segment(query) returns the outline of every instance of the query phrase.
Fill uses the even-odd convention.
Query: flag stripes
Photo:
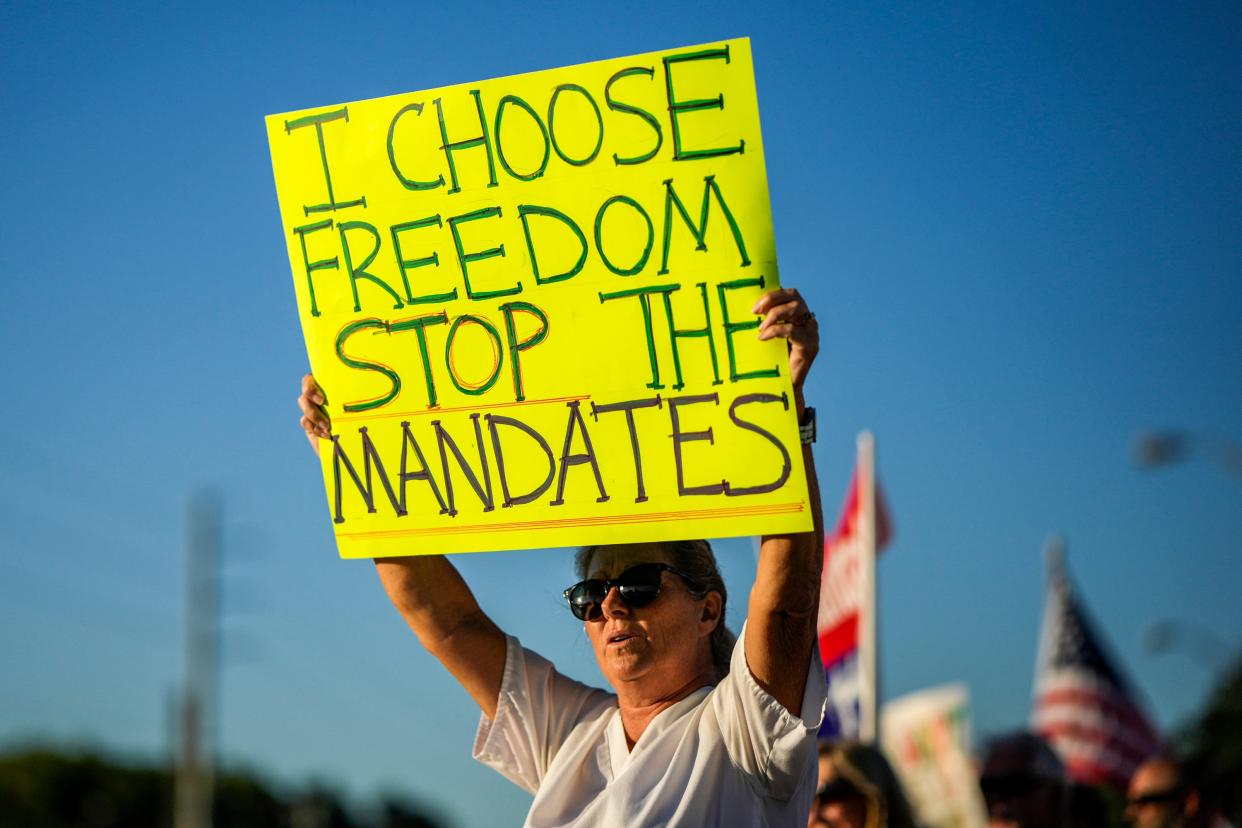
[[[1049,582],[1037,663],[1032,726],[1060,755],[1069,775],[1076,782],[1124,787],[1139,764],[1161,749],[1158,735],[1141,709],[1115,661],[1107,653],[1105,645],[1074,594],[1058,550],[1049,555]]]

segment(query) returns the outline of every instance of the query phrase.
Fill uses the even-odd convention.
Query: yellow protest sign
[[[267,117],[267,127],[285,237],[312,371],[327,394],[334,436],[320,451],[329,507],[342,557],[478,551],[809,530],[811,519],[783,340],[758,342],[752,303],[779,283],[749,42],[740,39]]]

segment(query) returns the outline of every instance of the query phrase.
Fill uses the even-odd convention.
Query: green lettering
[[[433,181],[419,181],[407,177],[399,167],[395,156],[394,141],[395,131],[399,120],[407,111],[413,111],[417,115],[421,115],[423,104],[419,103],[412,103],[397,111],[390,123],[387,136],[387,151],[391,167],[395,175],[404,187],[411,190],[425,190],[437,188],[444,185],[444,178],[442,174]]]
[[[501,165],[510,176],[526,181],[530,181],[541,177],[545,172],[550,156],[550,144],[548,131],[536,112],[527,102],[515,95],[506,95],[498,104],[495,120],[496,149]],[[543,139],[544,146],[542,159],[537,169],[525,174],[516,172],[509,164],[504,152],[501,126],[505,107],[511,104],[517,106],[529,114],[539,129]]]
[[[513,373],[515,398],[519,402],[525,399],[521,376],[520,357],[521,352],[532,348],[544,341],[548,331],[548,319],[545,313],[535,305],[525,302],[516,301],[503,304],[499,307],[504,314],[507,338]],[[518,311],[526,312],[536,317],[540,325],[539,330],[522,340],[518,340],[514,315]]]
[[[319,269],[338,269],[338,258],[334,257],[311,262],[308,254],[305,237],[309,233],[325,229],[331,229],[333,222],[329,219],[311,224],[293,228],[292,232],[298,235],[302,251],[309,295],[312,316],[317,317],[321,315],[317,306],[312,273]]]
[[[594,231],[596,245],[601,259],[607,268],[614,273],[621,276],[631,276],[640,272],[648,260],[653,245],[654,235],[652,222],[644,209],[638,202],[624,195],[618,195],[610,198],[602,204],[596,215]],[[634,264],[628,268],[622,268],[615,265],[608,257],[604,250],[602,239],[602,226],[605,213],[615,203],[622,203],[628,205],[638,212],[645,222],[647,229],[647,238],[644,249]]]
[[[334,211],[356,206],[366,206],[365,195],[353,200],[341,202],[336,201],[327,157],[326,146],[323,130],[323,124],[342,119],[348,123],[348,107],[336,110],[319,113],[285,122],[286,133],[291,134],[294,130],[313,125],[315,129],[328,197],[328,202],[316,205],[303,205],[304,216],[314,212]]]
[[[641,288],[629,289],[606,294],[600,292],[599,297],[601,303],[618,299],[632,297],[637,297],[641,308],[652,379],[645,387],[654,389],[660,389],[664,388],[660,381],[659,367],[655,347],[650,300],[652,295],[661,294],[667,294],[679,290],[681,286],[674,284],[669,284]]]
[[[457,298],[456,288],[446,292],[428,294],[418,297],[413,297],[408,277],[408,271],[429,265],[439,267],[438,253],[433,251],[429,256],[410,260],[404,259],[399,236],[403,232],[432,226],[439,227],[443,226],[440,216],[437,214],[426,218],[394,225],[390,228],[397,264],[400,271],[406,295],[407,304],[425,304],[451,301]]]
[[[588,249],[586,237],[576,223],[565,214],[555,209],[533,205],[519,205],[518,210],[523,227],[526,244],[530,257],[533,274],[537,284],[542,285],[561,281],[571,278],[582,270],[586,262]],[[541,277],[528,217],[533,215],[542,216],[559,220],[573,232],[580,245],[580,254],[575,264],[566,272],[552,276]]]
[[[761,324],[760,318],[753,318],[743,322],[733,322],[730,317],[725,292],[733,290],[758,287],[762,290],[765,283],[764,276],[754,278],[718,283],[717,288],[729,363],[730,382],[735,382],[743,379],[779,377],[779,366],[768,369],[757,369],[743,372],[738,370],[733,337],[736,333],[759,328]]]
[[[666,188],[662,264],[658,273],[662,275],[668,273],[668,263],[671,243],[672,211],[675,206],[679,214],[697,242],[696,250],[707,251],[706,235],[711,197],[714,194],[732,234],[741,256],[741,267],[749,266],[751,262],[748,257],[740,229],[726,203],[713,174],[704,177],[704,190],[699,223],[695,225],[681,200],[674,189],[672,179],[667,179],[663,182]]]
[[[677,63],[704,60],[722,59],[729,63],[729,49],[726,45],[723,49],[712,49],[675,55],[666,56],[663,60],[665,71],[667,97],[674,144],[674,160],[678,161],[721,156],[744,152],[744,140],[740,140],[737,146],[696,149],[689,150],[683,149],[679,121],[681,114],[710,109],[724,109],[723,93],[711,99],[699,99],[687,101],[677,101],[674,92],[672,66]]]
[[[594,99],[586,89],[576,84],[563,84],[556,87],[549,104],[548,119],[548,126],[551,136],[552,145],[558,156],[565,162],[574,166],[585,166],[596,158],[602,146],[604,127],[600,110]],[[554,119],[555,108],[560,95],[568,91],[574,91],[583,96],[591,106],[597,120],[598,134],[594,148],[585,158],[577,159],[570,158],[561,148],[556,138],[555,124]]]
[[[656,140],[654,146],[646,153],[628,158],[622,158],[614,153],[614,163],[618,165],[633,165],[643,163],[655,157],[662,145],[663,138],[660,123],[654,115],[638,107],[614,100],[612,96],[612,87],[618,80],[637,75],[644,75],[650,78],[655,74],[653,68],[631,67],[618,72],[611,77],[605,87],[605,97],[607,105],[612,110],[631,114],[637,116],[650,125],[654,131]]]
[[[519,281],[514,287],[480,291],[473,290],[469,277],[467,264],[484,260],[497,256],[505,256],[504,244],[478,252],[465,253],[458,226],[464,223],[481,219],[502,216],[501,207],[487,207],[460,216],[450,217],[448,221],[453,238],[467,294],[471,300],[477,300],[520,293],[523,289]]]
[[[480,396],[490,389],[498,379],[503,362],[500,335],[492,324],[482,317],[467,314],[457,317],[449,328],[445,350],[445,359],[451,381],[460,392],[473,396]],[[492,339],[494,362],[490,375],[480,384],[471,384],[459,379],[453,360],[453,345],[460,326],[468,322],[475,324],[482,328]]]
[[[388,366],[351,357],[344,352],[345,342],[355,333],[370,329],[387,330],[387,325],[379,319],[368,318],[355,321],[344,326],[336,338],[335,347],[336,354],[342,363],[352,368],[380,373],[388,378],[391,387],[387,392],[374,398],[346,403],[342,409],[348,413],[372,410],[386,405],[396,397],[401,387],[400,376]]]
[[[380,247],[380,235],[373,225],[361,221],[341,222],[338,229],[346,265],[349,274],[351,289],[354,301],[354,312],[360,312],[361,309],[357,286],[358,279],[366,279],[383,289],[394,301],[393,309],[399,309],[404,306],[399,295],[384,281],[365,270],[374,262]],[[349,230],[364,230],[371,236],[373,245],[361,265],[354,267],[347,235]]]
[[[408,330],[414,330],[416,335],[423,369],[428,400],[428,408],[434,408],[437,404],[437,396],[429,356],[425,328],[430,325],[447,324],[447,314],[442,311],[437,313],[428,314],[395,321],[388,324],[387,329],[390,334]]]
[[[481,130],[479,137],[450,142],[448,136],[441,99],[436,97],[433,102],[436,107],[443,144],[441,148],[444,152],[449,165],[452,187],[446,192],[453,195],[461,190],[454,160],[454,153],[461,150],[482,146],[486,152],[489,175],[488,187],[496,187],[497,183],[492,148],[479,90],[469,90],[475,102]]]

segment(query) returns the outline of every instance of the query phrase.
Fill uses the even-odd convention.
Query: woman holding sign
[[[581,619],[611,693],[577,683],[503,633],[483,612],[453,565],[443,555],[378,559],[375,564],[388,595],[423,645],[454,675],[483,711],[473,755],[535,796],[526,826],[805,826],[816,786],[816,738],[827,693],[815,639],[824,528],[809,438],[804,438],[803,455],[814,520],[813,533],[764,537],[741,640],[735,643],[723,623],[727,593],[707,542],[691,541],[588,547],[577,556],[579,582],[563,591],[572,613]],[[761,296],[753,311],[763,316],[759,339],[786,338],[799,421],[805,423],[802,387],[819,347],[818,326],[796,289],[778,289]],[[315,448],[330,433],[322,391],[308,374],[299,400],[303,427]]]

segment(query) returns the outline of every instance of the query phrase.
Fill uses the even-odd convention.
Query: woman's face
[[[596,618],[583,622],[602,673],[618,693],[633,691],[646,698],[657,699],[677,692],[704,671],[711,671],[710,634],[719,617],[720,596],[714,592],[703,598],[695,598],[681,577],[671,572],[661,574],[660,593],[652,603],[642,607],[630,607],[622,601],[615,587],[609,591]],[[632,566],[643,563],[668,562],[662,545],[653,543],[601,547],[592,554],[588,568],[588,579],[614,579]]]
[[[866,828],[866,804],[856,798],[843,800],[823,801],[818,796],[813,804],[807,828]],[[829,756],[820,755],[819,764],[818,787],[822,789],[837,777]]]

